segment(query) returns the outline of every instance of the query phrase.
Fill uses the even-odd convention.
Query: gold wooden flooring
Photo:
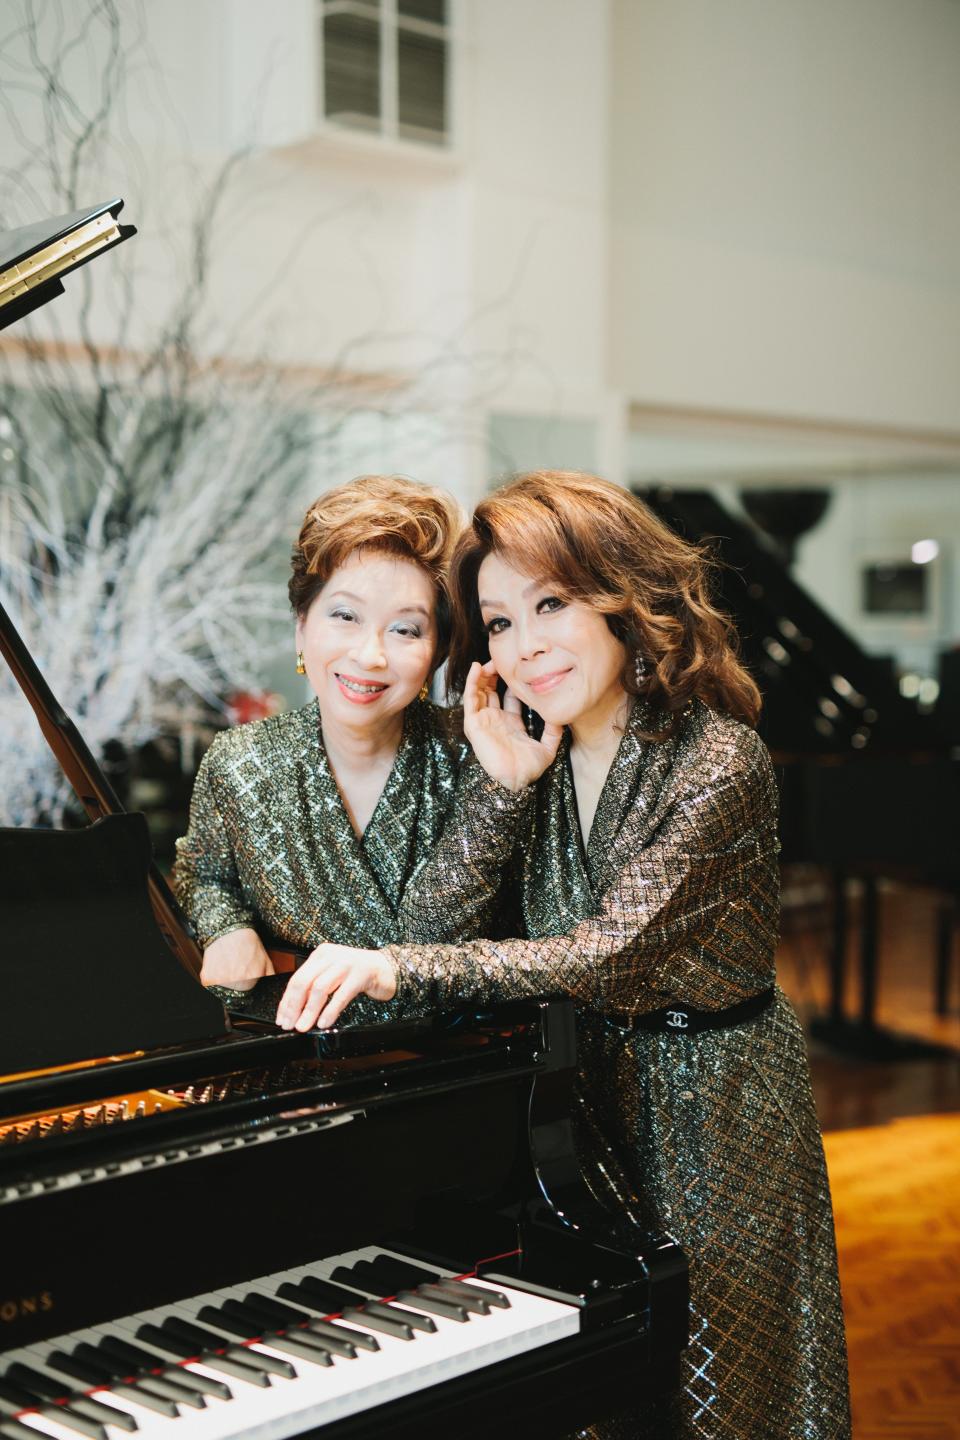
[[[812,1046],[811,1061],[833,1192],[850,1356],[855,1440],[960,1440],[960,1062],[948,1058],[887,1064],[852,1059]],[[955,984],[951,1015],[939,1020],[932,1014],[933,897],[893,888],[884,894],[878,1017],[880,1024],[960,1049],[960,1011]],[[826,997],[826,915],[813,909],[787,922],[778,962],[780,979],[803,1016],[824,1008]],[[857,999],[851,978],[847,1004],[852,1013]],[[851,935],[851,969],[856,939]]]
[[[825,1143],[834,1201],[849,1349],[855,1440],[956,1440],[960,1435],[960,1114],[898,1118],[882,1126],[826,1134]]]

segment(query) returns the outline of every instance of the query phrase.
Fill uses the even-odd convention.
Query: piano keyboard
[[[579,1308],[472,1277],[467,1281],[381,1248],[369,1247],[41,1342],[0,1357],[0,1435],[6,1440],[37,1440],[37,1432],[57,1440],[115,1440],[135,1432],[143,1439],[222,1440],[239,1436],[276,1440],[315,1428],[578,1333]]]

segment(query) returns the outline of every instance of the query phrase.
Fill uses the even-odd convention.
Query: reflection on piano
[[[81,832],[0,831],[0,1125],[0,1434],[10,1440],[109,1440],[138,1431],[145,1437],[323,1436],[488,1436],[491,1427],[530,1437],[566,1432],[670,1385],[687,1335],[688,1288],[685,1258],[672,1238],[639,1235],[626,1246],[579,1176],[569,1118],[575,1054],[573,1009],[566,1001],[531,1002],[478,1016],[440,1017],[406,1025],[299,1035],[253,1020],[232,1020],[192,976],[191,941],[151,864],[143,816],[122,814],[78,733],[59,708],[10,625],[2,646],[94,823]],[[43,286],[65,224],[51,221],[50,246],[31,231]],[[67,218],[86,235],[84,214]]]

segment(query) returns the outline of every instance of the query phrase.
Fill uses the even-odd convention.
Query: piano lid
[[[0,231],[0,328],[6,327],[64,292],[62,277],[86,263],[97,254],[114,246],[136,234],[135,226],[120,224],[117,218],[124,202],[117,199],[92,209],[81,210],[9,231]]]
[[[142,815],[126,815],[81,736],[51,692],[5,612],[0,605],[0,652],[36,713],[43,732],[94,825],[76,832],[17,829],[0,831],[0,1071],[13,1072],[64,1066],[117,1054],[172,1046],[225,1035],[230,1027],[221,1003],[195,983],[201,954],[164,880],[152,863],[146,821]],[[137,232],[116,220],[124,201],[117,201],[0,234],[0,328],[63,292],[61,277]]]
[[[151,852],[145,817],[141,814],[109,815],[83,830],[0,829],[0,1070],[9,1074],[205,1040],[228,1032],[223,1005],[171,956],[152,913],[147,884]]]

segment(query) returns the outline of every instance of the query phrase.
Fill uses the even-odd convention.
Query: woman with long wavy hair
[[[586,1179],[626,1229],[667,1230],[681,1242],[691,1266],[690,1342],[684,1357],[683,1387],[666,1416],[644,1410],[603,1423],[603,1435],[838,1440],[850,1435],[846,1356],[829,1191],[801,1027],[773,975],[779,913],[775,782],[768,754],[756,731],[760,694],[738,659],[731,625],[710,600],[708,557],[670,532],[625,490],[593,477],[565,471],[522,475],[481,503],[453,558],[451,680],[467,687],[469,722],[477,751],[491,776],[527,800],[514,815],[522,936],[449,945],[392,945],[379,953],[323,945],[290,985],[277,1015],[285,1027],[327,1026],[361,993],[408,1013],[563,992],[577,1005],[579,1055],[576,1123],[579,1155]]]

